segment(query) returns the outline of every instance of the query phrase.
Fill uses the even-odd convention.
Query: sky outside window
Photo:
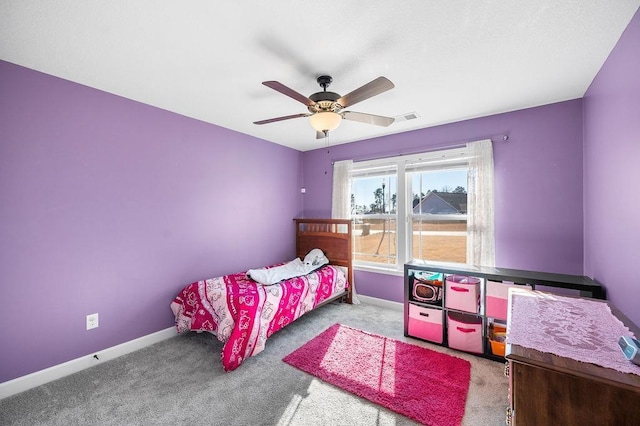
[[[444,187],[452,191],[459,185],[467,190],[467,169],[451,169],[449,170],[442,170],[419,173],[412,174],[412,192],[417,194],[420,190],[425,194],[430,190],[442,191]],[[397,192],[397,179],[395,175],[392,176],[381,176],[366,178],[358,178],[352,189],[356,205],[364,205],[368,207],[375,202],[375,198],[374,194],[377,188],[382,188],[383,179],[385,183],[385,199],[389,200],[391,196]],[[420,180],[422,177],[422,189],[420,189]]]

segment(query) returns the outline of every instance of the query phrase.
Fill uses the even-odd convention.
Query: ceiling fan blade
[[[386,78],[381,76],[340,98],[337,102],[344,108],[352,105],[389,90],[395,87],[393,83]]]
[[[376,115],[351,111],[345,111],[341,113],[341,114],[345,120],[355,121],[363,123],[376,125],[386,127],[392,124],[395,120],[395,118]]]
[[[273,89],[302,103],[308,106],[316,105],[314,101],[290,88],[277,81],[263,81],[262,84]]]
[[[261,125],[285,120],[309,116],[310,114],[300,113],[302,114],[297,114],[285,116],[278,117],[264,120],[258,121],[253,122],[253,124]]]

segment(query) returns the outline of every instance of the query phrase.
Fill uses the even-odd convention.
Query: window
[[[493,164],[490,141],[482,141],[489,147],[490,175],[478,172],[477,158],[482,156],[475,150],[468,147],[412,155],[352,163],[348,174],[350,186],[349,212],[354,224],[354,265],[399,270],[404,263],[412,259],[420,259],[431,262],[493,265],[493,193],[492,189],[493,173]],[[474,253],[478,249],[488,250],[488,256]],[[479,198],[486,201],[487,197],[491,198],[489,203],[478,203]],[[486,211],[479,215],[480,210],[492,210],[488,216]],[[490,191],[483,190],[490,185]]]
[[[366,264],[387,265],[397,265],[397,219],[398,215],[397,204],[397,194],[398,190],[397,179],[397,164],[373,164],[367,167],[358,167],[353,173],[352,177],[350,210],[354,224],[353,228],[355,237],[353,243],[354,261]]]
[[[411,235],[411,250],[412,258],[433,261],[460,263],[466,263],[467,247],[467,178],[468,164],[462,164],[458,166],[442,170],[429,170],[409,172],[409,180],[411,187],[411,207],[409,212]]]

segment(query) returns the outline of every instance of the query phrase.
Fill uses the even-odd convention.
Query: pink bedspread
[[[224,371],[233,371],[248,357],[256,355],[264,349],[267,338],[288,324],[316,307],[320,303],[345,290],[348,286],[344,272],[338,267],[328,265],[304,277],[297,277],[269,286],[259,284],[246,277],[245,273],[233,274],[192,283],[184,288],[170,305],[175,317],[178,333],[186,331],[206,331],[215,334],[224,345],[221,355]]]

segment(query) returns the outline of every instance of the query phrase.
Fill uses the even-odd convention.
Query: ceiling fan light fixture
[[[339,126],[342,119],[341,115],[335,112],[329,111],[322,111],[314,114],[310,116],[309,120],[312,127],[318,132],[327,132],[335,130]]]

